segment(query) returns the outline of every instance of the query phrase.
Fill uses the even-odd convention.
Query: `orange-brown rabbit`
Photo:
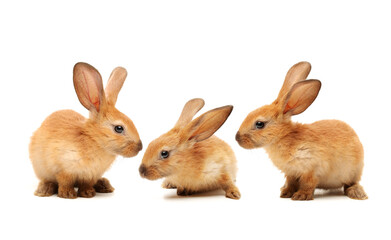
[[[228,144],[213,135],[223,124],[231,113],[233,106],[227,106],[214,109],[203,114],[192,121],[195,114],[203,107],[204,103],[203,99],[192,99],[186,103],[179,119],[173,129],[151,142],[146,151],[139,169],[141,176],[151,180],[165,177],[163,188],[177,188],[177,195],[188,195],[195,193],[218,189],[223,189],[226,193],[226,197],[236,199],[240,199],[240,192],[234,183],[237,171],[236,160],[234,153]]]
[[[55,112],[45,119],[41,126],[33,135],[29,146],[30,158],[35,172],[40,181],[39,185],[34,195],[39,196],[49,196],[58,192],[58,196],[63,198],[92,197],[98,192],[111,192],[115,189],[110,185],[108,180],[101,177],[110,166],[118,155],[129,157],[135,156],[143,148],[137,131],[131,120],[115,108],[117,97],[126,77],[127,73],[125,69],[120,67],[113,70],[105,90],[104,91],[101,76],[95,68],[85,63],[78,63],[74,66],[73,75],[74,86],[80,103],[91,112],[88,119],[71,110],[63,110]],[[77,194],[74,187],[78,187]]]
[[[367,195],[359,183],[363,168],[363,147],[358,137],[352,128],[344,122],[336,120],[323,120],[308,124],[295,123],[291,121],[291,116],[299,114],[306,110],[316,98],[321,86],[321,82],[317,80],[306,80],[312,66],[307,62],[300,62],[293,66],[288,72],[281,90],[277,98],[272,104],[264,106],[250,113],[244,121],[236,135],[236,139],[243,148],[249,149],[263,147],[266,151],[274,164],[286,175],[286,183],[281,189],[281,197],[296,200],[312,200],[315,188],[332,189],[344,187],[344,191],[347,196],[354,199],[367,199]]]

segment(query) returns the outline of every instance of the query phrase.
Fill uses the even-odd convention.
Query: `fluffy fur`
[[[321,85],[319,80],[306,80],[311,68],[309,62],[300,62],[292,67],[288,72],[283,86],[277,98],[272,104],[264,106],[250,113],[242,124],[236,136],[239,145],[247,149],[263,147],[272,161],[286,176],[286,183],[281,189],[281,197],[296,200],[312,200],[315,188],[332,189],[344,187],[345,194],[349,197],[355,199],[366,199],[367,195],[359,184],[363,168],[363,147],[358,137],[352,128],[344,122],[336,120],[325,120],[308,124],[292,123],[291,116],[302,112],[311,105],[317,96]],[[256,121],[264,122],[264,128],[257,129]]]
[[[150,143],[143,157],[142,163],[139,170],[141,176],[151,180],[165,178],[163,185],[164,188],[177,188],[177,195],[186,195],[218,189],[222,189],[226,192],[226,196],[235,199],[240,199],[240,192],[234,183],[237,171],[236,160],[234,153],[228,144],[213,135],[227,119],[233,108],[232,106],[226,106],[212,110],[191,121],[194,115],[203,107],[204,103],[203,99],[193,99],[186,104],[178,121],[175,127]],[[161,156],[161,151],[166,151],[170,154],[166,159]]]
[[[81,115],[71,110],[63,110],[55,112],[45,119],[41,126],[33,135],[29,146],[30,158],[35,172],[40,181],[39,185],[34,195],[47,196],[57,193],[59,197],[67,198],[86,197],[93,197],[96,191],[101,192],[110,192],[114,191],[108,180],[101,177],[110,166],[118,155],[129,157],[135,156],[141,150],[142,146],[137,130],[131,120],[115,108],[117,96],[126,77],[126,70],[122,68],[117,68],[112,72],[105,91],[103,89],[101,76],[95,68],[85,63],[77,63],[74,68],[74,82],[76,92],[80,101],[90,112],[90,118],[86,119]],[[120,124],[125,130],[121,133],[117,133],[113,128]],[[74,187],[78,187],[77,194]]]

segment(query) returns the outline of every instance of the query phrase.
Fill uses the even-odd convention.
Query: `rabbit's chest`
[[[203,167],[198,169],[194,169],[191,171],[182,172],[179,174],[167,178],[168,181],[174,185],[182,188],[197,192],[200,191],[204,191],[214,189],[216,189],[218,185],[218,181],[221,175],[222,167],[221,163],[213,162],[207,162]]]
[[[115,159],[115,156],[106,155],[104,154],[93,157],[87,157],[71,150],[69,153],[63,155],[63,168],[77,176],[78,179],[91,179],[100,178],[103,174],[111,165]]]
[[[92,175],[96,176],[101,177],[105,171],[109,168],[114,161],[115,160],[115,156],[109,156],[103,157],[105,156],[100,157],[100,156],[93,159],[89,159],[84,163],[85,167],[84,168],[86,172],[90,172]]]
[[[299,175],[303,173],[303,172],[307,172],[313,170],[315,162],[314,158],[315,158],[314,154],[310,148],[304,147],[300,147],[293,153],[286,152],[279,150],[281,151],[267,151],[271,160],[276,167],[288,175]]]

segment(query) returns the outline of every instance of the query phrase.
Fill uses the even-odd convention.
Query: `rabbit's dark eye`
[[[119,125],[118,125],[114,127],[115,132],[120,133],[122,133],[124,130],[123,126]]]
[[[258,120],[255,124],[256,129],[263,129],[265,126],[265,122],[259,121]]]
[[[165,159],[169,157],[169,152],[164,150],[162,151],[161,151],[160,155],[162,159]]]

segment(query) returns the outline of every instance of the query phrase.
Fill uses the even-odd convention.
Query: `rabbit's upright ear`
[[[82,105],[90,111],[94,111],[99,112],[105,99],[101,75],[94,67],[86,63],[78,62],[80,63],[75,64],[73,71],[73,77],[74,87],[77,94],[78,98]]]
[[[175,125],[175,128],[181,128],[187,125],[192,120],[195,115],[204,105],[204,100],[199,98],[195,98],[190,100],[186,103],[178,120]]]
[[[202,141],[212,136],[224,123],[232,112],[233,106],[230,105],[218,108],[208,111],[189,123],[183,130],[181,135],[183,140],[193,140],[197,142]]]
[[[300,81],[306,80],[311,70],[311,66],[309,62],[299,62],[291,67],[287,73],[282,87],[279,93],[277,100],[280,100],[284,98],[287,93],[291,90],[294,84]]]
[[[318,80],[305,80],[307,81],[302,81],[295,84],[287,95],[287,97],[285,101],[283,110],[283,114],[287,114],[296,115],[301,113],[307,109],[313,102],[316,98],[320,90],[321,86],[321,82]]]
[[[116,67],[112,72],[110,76],[106,87],[105,90],[107,101],[109,104],[114,105],[116,104],[117,98],[127,76],[127,72],[125,68],[120,67]]]

